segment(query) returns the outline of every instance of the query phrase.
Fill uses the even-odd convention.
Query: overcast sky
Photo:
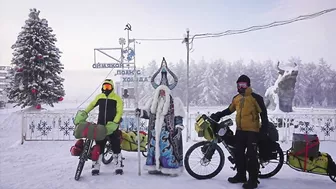
[[[231,29],[241,29],[255,25],[267,24],[273,22],[293,18],[300,15],[314,13],[322,10],[336,7],[336,0],[261,0],[255,1],[229,0],[143,0],[139,1],[133,0],[60,0],[56,1],[36,0],[0,0],[0,65],[8,65],[12,57],[11,45],[15,43],[17,36],[28,17],[30,8],[38,8],[41,12],[39,16],[48,20],[58,40],[57,45],[63,53],[61,59],[67,69],[92,69],[93,58],[93,49],[101,47],[119,47],[118,38],[127,36],[124,28],[127,23],[131,23],[133,31],[129,34],[131,38],[182,38],[188,27],[192,34],[214,32],[219,32]],[[302,21],[283,26],[242,34],[209,39],[195,40],[193,52],[190,59],[199,60],[203,57],[207,60],[213,60],[219,58],[231,61],[242,59],[247,62],[251,59],[258,61],[264,61],[268,59],[284,61],[288,60],[291,56],[300,57],[304,62],[317,61],[322,57],[336,69],[336,10],[314,19]],[[186,46],[179,41],[158,42],[148,41],[142,41],[136,48],[136,62],[142,65],[146,64],[153,60],[160,61],[164,55],[168,62],[175,62],[186,59]],[[98,61],[107,61],[100,55]],[[112,55],[117,56],[120,52],[114,51]]]

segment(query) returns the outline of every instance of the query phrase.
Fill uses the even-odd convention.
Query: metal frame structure
[[[94,64],[98,65],[97,64],[97,62],[96,51],[97,51],[112,59],[118,63],[119,63],[122,70],[126,69],[125,68],[125,64],[128,69],[131,69],[131,65],[133,65],[135,89],[135,99],[134,105],[135,105],[134,109],[139,107],[138,106],[138,85],[137,72],[135,60],[135,46],[136,42],[135,39],[130,39],[129,36],[129,32],[132,31],[132,26],[128,23],[125,27],[125,29],[123,29],[127,31],[127,42],[126,53],[125,52],[124,46],[126,45],[126,40],[123,38],[119,38],[119,43],[121,46],[121,48],[95,48],[94,51]],[[138,174],[140,177],[141,173],[141,159],[140,144],[140,140],[138,140]],[[103,51],[105,50],[120,50],[121,54],[119,59],[112,56]],[[137,115],[136,120],[137,130],[137,134],[139,137],[140,133],[140,119]],[[130,50],[133,50],[133,62],[131,62],[130,58],[128,53],[130,53]],[[124,88],[126,84],[129,86],[130,84],[129,82],[124,84],[124,81],[121,81],[121,88]],[[127,63],[124,62],[125,57],[123,56],[127,53],[128,55],[127,59]],[[125,99],[121,94],[124,103],[126,101],[125,100],[129,101],[129,99]],[[133,48],[134,49],[130,49],[130,44],[133,43]],[[125,106],[129,105],[130,103],[131,102],[125,104],[127,105]],[[111,67],[114,68],[112,63]]]

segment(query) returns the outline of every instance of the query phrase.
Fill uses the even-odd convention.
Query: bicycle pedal
[[[232,164],[235,164],[235,159],[231,156],[229,156],[228,159]]]

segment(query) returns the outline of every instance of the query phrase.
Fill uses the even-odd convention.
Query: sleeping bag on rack
[[[76,126],[74,131],[74,135],[76,139],[87,138],[93,140],[98,140],[96,141],[104,140],[106,136],[107,132],[107,129],[104,127],[106,126],[84,121],[86,122],[81,122]]]

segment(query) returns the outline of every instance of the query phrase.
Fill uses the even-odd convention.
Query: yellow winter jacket
[[[268,121],[267,110],[264,103],[263,99],[264,98],[259,95],[255,93],[253,93],[251,87],[247,88],[244,95],[240,94],[236,95],[233,99],[232,102],[228,108],[222,112],[221,111],[222,116],[231,114],[232,113],[236,111],[236,120],[237,130],[259,132],[261,126],[260,122],[260,118],[259,114],[261,115],[262,123],[265,127],[267,127]]]

